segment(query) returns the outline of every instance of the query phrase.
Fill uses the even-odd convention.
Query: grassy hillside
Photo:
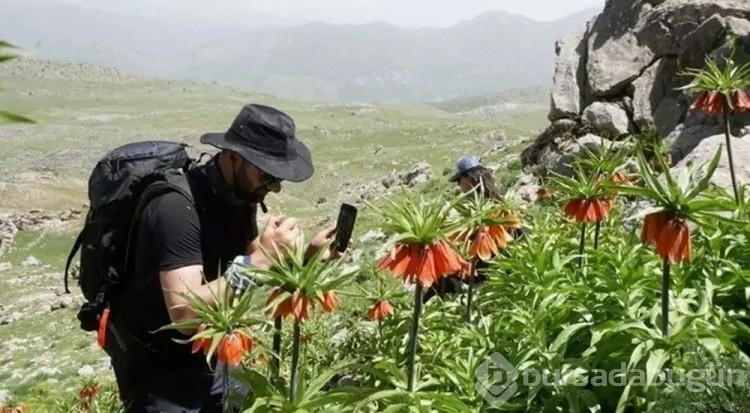
[[[438,177],[464,152],[484,153],[504,144],[503,149],[488,155],[487,162],[500,168],[500,173],[512,174],[520,142],[545,125],[544,114],[521,112],[493,117],[453,114],[425,105],[337,105],[300,103],[213,84],[138,78],[97,66],[24,59],[0,66],[0,82],[5,88],[2,105],[39,121],[33,125],[2,125],[0,133],[0,213],[42,209],[51,211],[80,207],[86,202],[87,177],[96,160],[117,145],[137,140],[164,139],[190,143],[195,154],[212,149],[199,144],[200,133],[225,130],[243,104],[253,102],[274,105],[295,117],[299,137],[311,147],[316,167],[314,178],[304,184],[286,184],[281,195],[268,197],[269,208],[303,218],[310,228],[326,217],[334,218],[340,201],[353,202],[355,195],[341,190],[380,181],[394,171],[404,170],[423,160],[431,164],[433,176]],[[9,263],[13,268],[0,272],[0,349],[0,398],[12,394],[44,396],[46,389],[66,389],[79,384],[78,370],[86,365],[108,378],[107,358],[95,345],[93,336],[79,330],[75,318],[80,298],[62,295],[62,267],[79,222],[72,222],[54,229],[20,232],[11,251],[0,258],[0,263]],[[365,231],[373,218],[363,213],[356,236]],[[30,254],[41,261],[41,266],[21,266]]]

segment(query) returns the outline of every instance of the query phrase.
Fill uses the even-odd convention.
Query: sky
[[[172,16],[176,18],[190,20],[201,19],[224,19],[235,24],[246,18],[250,24],[264,19],[268,24],[297,24],[315,20],[341,24],[358,24],[376,21],[383,21],[406,27],[444,27],[454,25],[463,20],[470,19],[484,12],[497,10],[523,15],[536,20],[554,20],[588,8],[603,8],[604,0],[51,0],[60,2],[77,3],[105,10],[155,16]],[[6,1],[25,1],[21,0],[0,0],[0,4]]]

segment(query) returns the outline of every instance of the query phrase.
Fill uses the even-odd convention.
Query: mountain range
[[[504,12],[488,12],[446,28],[405,28],[382,22],[354,25],[333,24],[318,22],[290,25],[265,16],[249,16],[241,22],[237,18],[221,25],[212,20],[203,22],[159,15],[144,16],[85,7],[81,4],[46,0],[28,0],[1,5],[0,22],[5,39],[22,47],[29,53],[38,57],[102,64],[145,75],[215,81],[253,90],[301,100],[394,102],[403,101],[436,101],[488,94],[527,87],[552,86],[555,41],[566,33],[582,25],[599,11],[588,9],[555,21],[543,22]]]

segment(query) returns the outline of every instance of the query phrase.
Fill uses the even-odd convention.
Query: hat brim
[[[227,140],[225,133],[209,133],[201,136],[200,142],[206,144],[222,149],[230,150],[238,153],[249,162],[266,173],[282,180],[294,182],[301,182],[308,179],[313,175],[314,171],[311,154],[309,150],[305,144],[297,140],[293,141],[295,157],[290,159],[280,159],[269,155],[255,149],[237,145]]]

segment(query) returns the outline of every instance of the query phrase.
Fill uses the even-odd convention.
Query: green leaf
[[[0,124],[5,123],[35,123],[34,121],[28,118],[5,111],[0,110]]]
[[[651,387],[659,373],[662,372],[662,369],[665,363],[669,358],[669,354],[665,350],[661,349],[656,349],[650,353],[646,366],[646,374],[647,380],[645,390],[646,392]]]
[[[550,347],[550,351],[554,351],[555,352],[559,351],[562,346],[570,341],[570,339],[576,332],[585,327],[591,325],[591,323],[578,323],[569,326],[563,329],[558,335]]]
[[[625,413],[627,406],[628,408],[628,403],[630,391],[632,386],[632,383],[628,383],[620,397],[615,413]]]
[[[705,175],[698,183],[692,191],[687,195],[686,200],[689,201],[708,188],[709,182],[718,166],[720,160],[722,148],[723,145],[719,145],[719,147],[714,156],[708,165]]]

